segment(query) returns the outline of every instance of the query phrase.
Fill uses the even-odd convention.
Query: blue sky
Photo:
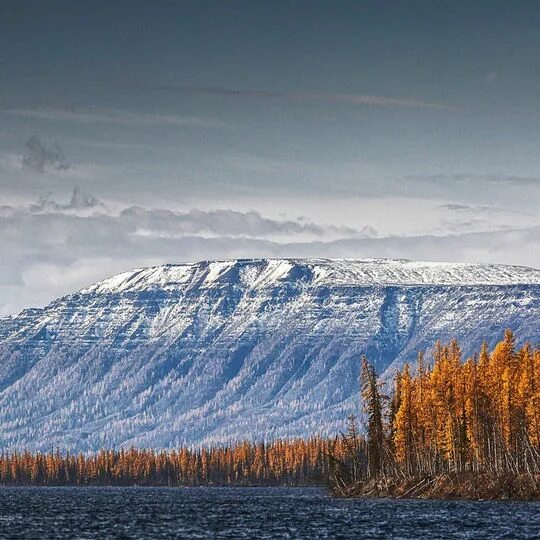
[[[44,302],[117,271],[146,264],[235,256],[389,256],[439,260],[500,262],[540,266],[538,205],[540,180],[540,4],[536,2],[351,2],[341,1],[205,2],[89,2],[4,0],[0,6],[0,277],[0,315]]]

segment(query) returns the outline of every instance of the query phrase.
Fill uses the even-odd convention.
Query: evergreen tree
[[[378,476],[381,470],[384,434],[382,405],[377,376],[373,365],[369,364],[367,358],[363,355],[361,366],[361,390],[363,405],[363,410],[367,417],[367,449],[369,472],[370,476],[374,477]]]

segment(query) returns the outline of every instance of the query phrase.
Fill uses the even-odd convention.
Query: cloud
[[[130,207],[121,212],[120,219],[133,224],[136,229],[136,234],[147,236],[155,236],[172,238],[190,234],[217,236],[256,238],[283,237],[298,235],[321,237],[328,236],[365,236],[369,234],[376,234],[375,230],[368,229],[360,231],[347,227],[324,226],[300,220],[295,221],[270,219],[264,217],[259,213],[253,210],[243,212],[221,209],[205,211],[194,209],[187,212],[176,212],[160,209],[147,209],[139,207]]]
[[[377,238],[353,238],[329,240],[285,240],[281,241],[253,237],[207,236],[196,234],[163,237],[134,234],[133,225],[118,217],[100,214],[84,217],[64,213],[48,214],[19,214],[9,217],[0,217],[0,223],[3,233],[0,238],[0,249],[4,255],[0,263],[0,313],[6,314],[24,307],[41,304],[117,272],[146,265],[234,257],[392,257],[426,260],[445,260],[512,263],[519,261],[534,266],[540,266],[540,227],[484,233],[468,233],[438,236],[424,235],[409,237],[393,236]]]
[[[439,205],[439,209],[446,210],[456,212],[467,212],[472,211],[477,209],[478,208],[470,205],[455,203],[451,203],[449,204],[445,204]]]
[[[62,150],[57,143],[51,145],[44,143],[38,136],[33,136],[25,142],[25,149],[22,160],[22,165],[42,173],[47,167],[59,171],[64,171],[69,169],[70,165],[66,160]]]
[[[523,210],[518,211],[510,209],[484,205],[472,205],[460,203],[448,203],[446,204],[440,204],[437,208],[447,211],[459,214],[481,214],[492,217],[495,216],[505,216],[510,217],[514,220],[520,216],[536,219],[537,215]]]
[[[540,225],[525,226],[515,218],[506,223],[508,213],[499,219],[496,208],[470,206],[458,203],[440,204],[440,210],[449,214],[449,224],[441,234],[381,234],[366,225],[355,229],[322,224],[305,219],[271,219],[254,210],[242,212],[229,209],[174,211],[158,208],[128,207],[121,211],[110,208],[91,195],[76,189],[71,197],[64,203],[48,198],[32,205],[0,207],[0,314],[12,313],[24,307],[40,305],[117,272],[148,265],[233,257],[384,257],[417,259],[512,263],[540,266]],[[477,230],[479,224],[466,225],[476,213],[496,230]],[[452,222],[454,214],[459,218]]]
[[[521,228],[526,228],[540,224],[536,214],[527,212],[522,210],[519,211],[510,209],[484,205],[472,205],[460,203],[439,204],[438,208],[443,211],[441,222],[442,227],[451,232],[474,232],[511,230]]]
[[[7,109],[0,112],[3,114],[42,120],[50,120],[83,123],[101,123],[121,125],[132,125],[130,124],[182,127],[215,128],[227,128],[228,124],[217,120],[171,114],[138,113],[118,110],[86,110],[48,108],[44,109]]]
[[[33,213],[48,212],[82,211],[89,210],[104,209],[106,208],[105,204],[100,201],[91,194],[84,191],[78,186],[75,186],[72,193],[70,201],[66,204],[59,203],[52,199],[45,197],[41,197],[38,202],[29,206],[29,211]]]
[[[361,94],[327,93],[319,93],[299,91],[293,91],[281,92],[261,90],[249,90],[213,87],[200,87],[161,85],[153,88],[161,91],[237,98],[266,99],[293,101],[321,101],[335,103],[344,103],[354,105],[389,108],[404,108],[444,110],[453,108],[446,105],[414,98],[395,98],[384,96]]]
[[[229,209],[221,209],[178,211],[159,208],[145,208],[138,206],[130,206],[119,211],[114,211],[97,198],[76,186],[68,202],[64,203],[55,200],[49,196],[39,198],[38,202],[23,206],[0,205],[0,217],[14,217],[23,218],[33,215],[49,215],[49,221],[61,219],[68,215],[91,218],[96,217],[108,221],[129,234],[153,238],[175,238],[192,235],[212,237],[251,238],[286,238],[295,237],[310,238],[355,237],[363,238],[377,235],[377,231],[370,226],[366,226],[359,230],[350,227],[317,224],[301,217],[295,220],[287,219],[273,219],[265,217],[255,210],[241,211]],[[66,230],[70,229],[69,222],[66,222]]]
[[[540,177],[526,177],[511,175],[485,174],[481,175],[477,174],[454,174],[452,175],[429,175],[421,176],[411,175],[404,177],[408,180],[451,186],[457,183],[464,184],[476,184],[480,183],[530,187],[540,187]]]
[[[0,260],[0,314],[6,314],[33,305],[39,305],[113,273],[137,266],[203,258],[254,256],[276,253],[293,240],[307,245],[314,240],[331,240],[335,238],[366,238],[377,233],[367,226],[361,230],[317,224],[304,219],[270,219],[253,210],[242,212],[228,209],[204,210],[194,209],[184,212],[155,208],[129,207],[119,212],[108,207],[92,195],[76,188],[67,203],[58,202],[49,197],[40,199],[37,203],[24,206],[5,205],[0,207],[0,252],[4,255]]]

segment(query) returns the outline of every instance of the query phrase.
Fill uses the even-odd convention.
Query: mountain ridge
[[[241,259],[155,266],[117,274],[38,309],[30,309],[0,320],[0,447],[11,448],[93,450],[101,447],[128,446],[172,447],[182,444],[209,444],[242,438],[257,439],[337,433],[348,413],[358,410],[358,374],[360,354],[366,353],[385,377],[405,361],[414,361],[417,351],[432,347],[436,339],[459,338],[466,352],[478,347],[484,337],[494,342],[508,326],[523,340],[540,340],[540,271],[519,266],[421,262],[383,259],[273,259]]]
[[[450,281],[453,274],[460,284],[540,284],[540,270],[524,266],[495,264],[413,261],[405,259],[387,259],[373,258],[367,259],[345,258],[254,258],[252,259],[237,259],[207,260],[190,263],[176,263],[138,268],[105,279],[80,291],[82,292],[117,281],[119,278],[154,272],[163,274],[167,271],[190,270],[204,266],[209,267],[222,265],[226,268],[239,264],[265,264],[282,266],[299,266],[324,268],[329,266],[344,265],[349,271],[351,264],[361,271],[356,273],[347,272],[347,278],[365,278],[361,281],[357,281],[356,284],[419,285],[429,284],[438,285],[459,283]],[[387,275],[394,276],[394,280],[384,279]],[[471,279],[477,271],[477,282]],[[463,283],[463,277],[470,279]],[[414,275],[419,279],[414,282]],[[337,269],[343,271],[343,267]]]

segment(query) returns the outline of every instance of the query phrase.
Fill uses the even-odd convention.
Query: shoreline
[[[463,473],[446,473],[432,476],[414,477],[399,480],[388,478],[361,482],[339,489],[334,486],[332,490],[334,496],[341,498],[378,499],[388,499],[401,500],[408,499],[441,500],[492,501],[540,501],[540,475],[533,475],[523,474],[517,475],[509,473],[499,474],[465,472]]]
[[[352,499],[400,501],[409,500],[443,501],[494,502],[540,502],[540,475],[536,478],[525,475],[512,475],[508,474],[493,476],[486,473],[455,473],[414,478],[409,478],[398,481],[394,479],[383,479],[360,482],[339,491],[326,485],[272,485],[220,484],[180,485],[146,484],[51,484],[44,485],[26,484],[13,485],[0,484],[0,489],[16,490],[21,489],[80,489],[84,490],[107,489],[146,489],[191,490],[211,489],[220,490],[242,490],[248,489],[273,491],[282,489],[293,490],[315,490],[324,492],[333,499]]]

